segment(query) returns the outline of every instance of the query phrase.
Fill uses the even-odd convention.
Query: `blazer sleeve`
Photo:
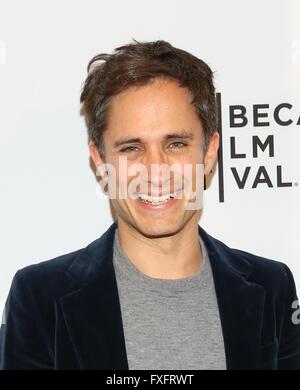
[[[30,287],[30,275],[25,276],[23,271],[19,270],[15,275],[13,279],[4,310],[3,323],[1,328],[0,345],[0,370],[31,369],[52,369],[53,367],[49,336],[47,336],[47,324],[45,324],[37,307],[37,298]]]
[[[278,365],[278,369],[285,370],[300,370],[300,312],[298,299],[294,279],[292,274],[288,266],[284,263],[285,271],[285,292],[286,290],[285,299],[285,306],[281,329],[281,333],[279,345]]]

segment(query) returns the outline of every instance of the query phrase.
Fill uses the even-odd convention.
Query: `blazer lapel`
[[[112,259],[113,241],[116,223],[115,223],[98,239],[84,249],[68,270],[68,275],[81,284],[81,288],[65,296],[60,299],[63,315],[76,356],[82,369],[128,369],[128,365],[125,344],[120,306],[117,285]]]
[[[199,232],[207,248],[211,264],[219,309],[225,347],[227,369],[254,369],[259,367],[261,340],[261,335],[265,297],[265,291],[264,287],[254,282],[250,281],[252,267],[250,263],[243,258],[243,256],[238,254],[219,241],[209,235],[199,226]]]

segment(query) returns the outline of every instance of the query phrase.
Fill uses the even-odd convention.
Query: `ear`
[[[89,153],[92,160],[96,168],[104,163],[104,161],[101,157],[98,149],[95,144],[91,141],[89,143]]]
[[[215,131],[211,137],[206,152],[204,159],[204,175],[208,175],[212,170],[217,159],[217,157],[219,146],[219,139],[220,139],[219,135],[217,131]]]

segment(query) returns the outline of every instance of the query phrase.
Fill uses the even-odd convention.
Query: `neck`
[[[181,230],[174,234],[166,237],[150,238],[146,236],[120,218],[118,220],[118,230],[120,246],[126,255],[134,265],[138,269],[147,276],[160,279],[176,279],[190,277],[198,272],[202,263],[202,252],[199,240],[198,225],[198,219],[194,215]]]

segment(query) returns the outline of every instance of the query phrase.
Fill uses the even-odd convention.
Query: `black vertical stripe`
[[[217,93],[216,96],[217,100],[218,118],[218,131],[220,138],[220,143],[218,151],[218,171],[219,191],[219,202],[224,202],[224,179],[223,158],[223,151],[222,130],[222,112],[221,97],[221,93]]]

